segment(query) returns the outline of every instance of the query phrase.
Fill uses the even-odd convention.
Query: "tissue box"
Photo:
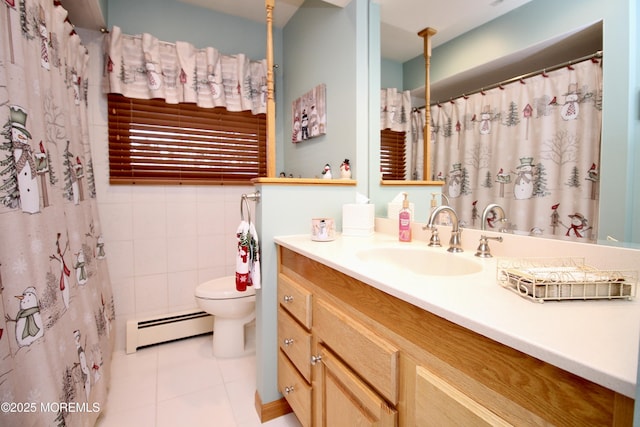
[[[342,212],[342,236],[368,236],[373,234],[375,222],[375,206],[372,204],[344,204]]]
[[[399,216],[399,213],[402,208],[402,204],[400,203],[395,203],[390,202],[388,205],[387,212],[387,216],[389,219],[393,219],[397,220]],[[410,202],[409,204],[409,208],[412,213],[412,217],[413,219],[413,214],[415,211],[414,207],[414,203]]]

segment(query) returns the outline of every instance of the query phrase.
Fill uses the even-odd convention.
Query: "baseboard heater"
[[[203,334],[212,332],[213,328],[213,316],[203,311],[197,310],[192,310],[178,313],[174,313],[141,319],[135,319],[127,321],[126,328],[126,354],[135,353],[138,348],[150,345]]]

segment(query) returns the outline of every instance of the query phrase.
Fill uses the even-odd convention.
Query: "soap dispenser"
[[[432,197],[432,199],[430,203],[430,212],[433,212],[437,207],[437,202],[435,196],[436,198],[437,193],[431,193]]]
[[[408,195],[405,191],[404,195],[404,199],[402,204],[402,208],[399,212],[399,241],[404,242],[411,242],[412,238],[411,229],[412,217],[412,213],[409,207]]]

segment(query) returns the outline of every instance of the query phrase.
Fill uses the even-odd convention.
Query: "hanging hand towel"
[[[240,224],[237,231],[237,240],[236,277],[236,289],[239,291],[246,291],[247,286],[255,286],[256,289],[260,288],[260,275],[259,254],[258,237],[254,226],[243,220]]]
[[[250,282],[252,286],[256,289],[261,289],[261,281],[260,258],[260,251],[258,239],[258,234],[252,222],[250,225],[250,229],[252,248],[253,248],[250,252],[252,256],[251,260],[250,269]]]

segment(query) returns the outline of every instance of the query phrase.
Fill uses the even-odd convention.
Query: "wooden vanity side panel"
[[[282,270],[288,269],[306,280],[320,291],[347,303],[354,309],[448,365],[494,392],[532,413],[535,417],[554,425],[610,425],[631,426],[633,416],[633,400],[526,354],[478,334],[376,289],[338,271],[316,262],[285,248],[281,248]],[[497,404],[490,393],[470,393],[469,396],[507,421],[517,424],[509,409]]]

